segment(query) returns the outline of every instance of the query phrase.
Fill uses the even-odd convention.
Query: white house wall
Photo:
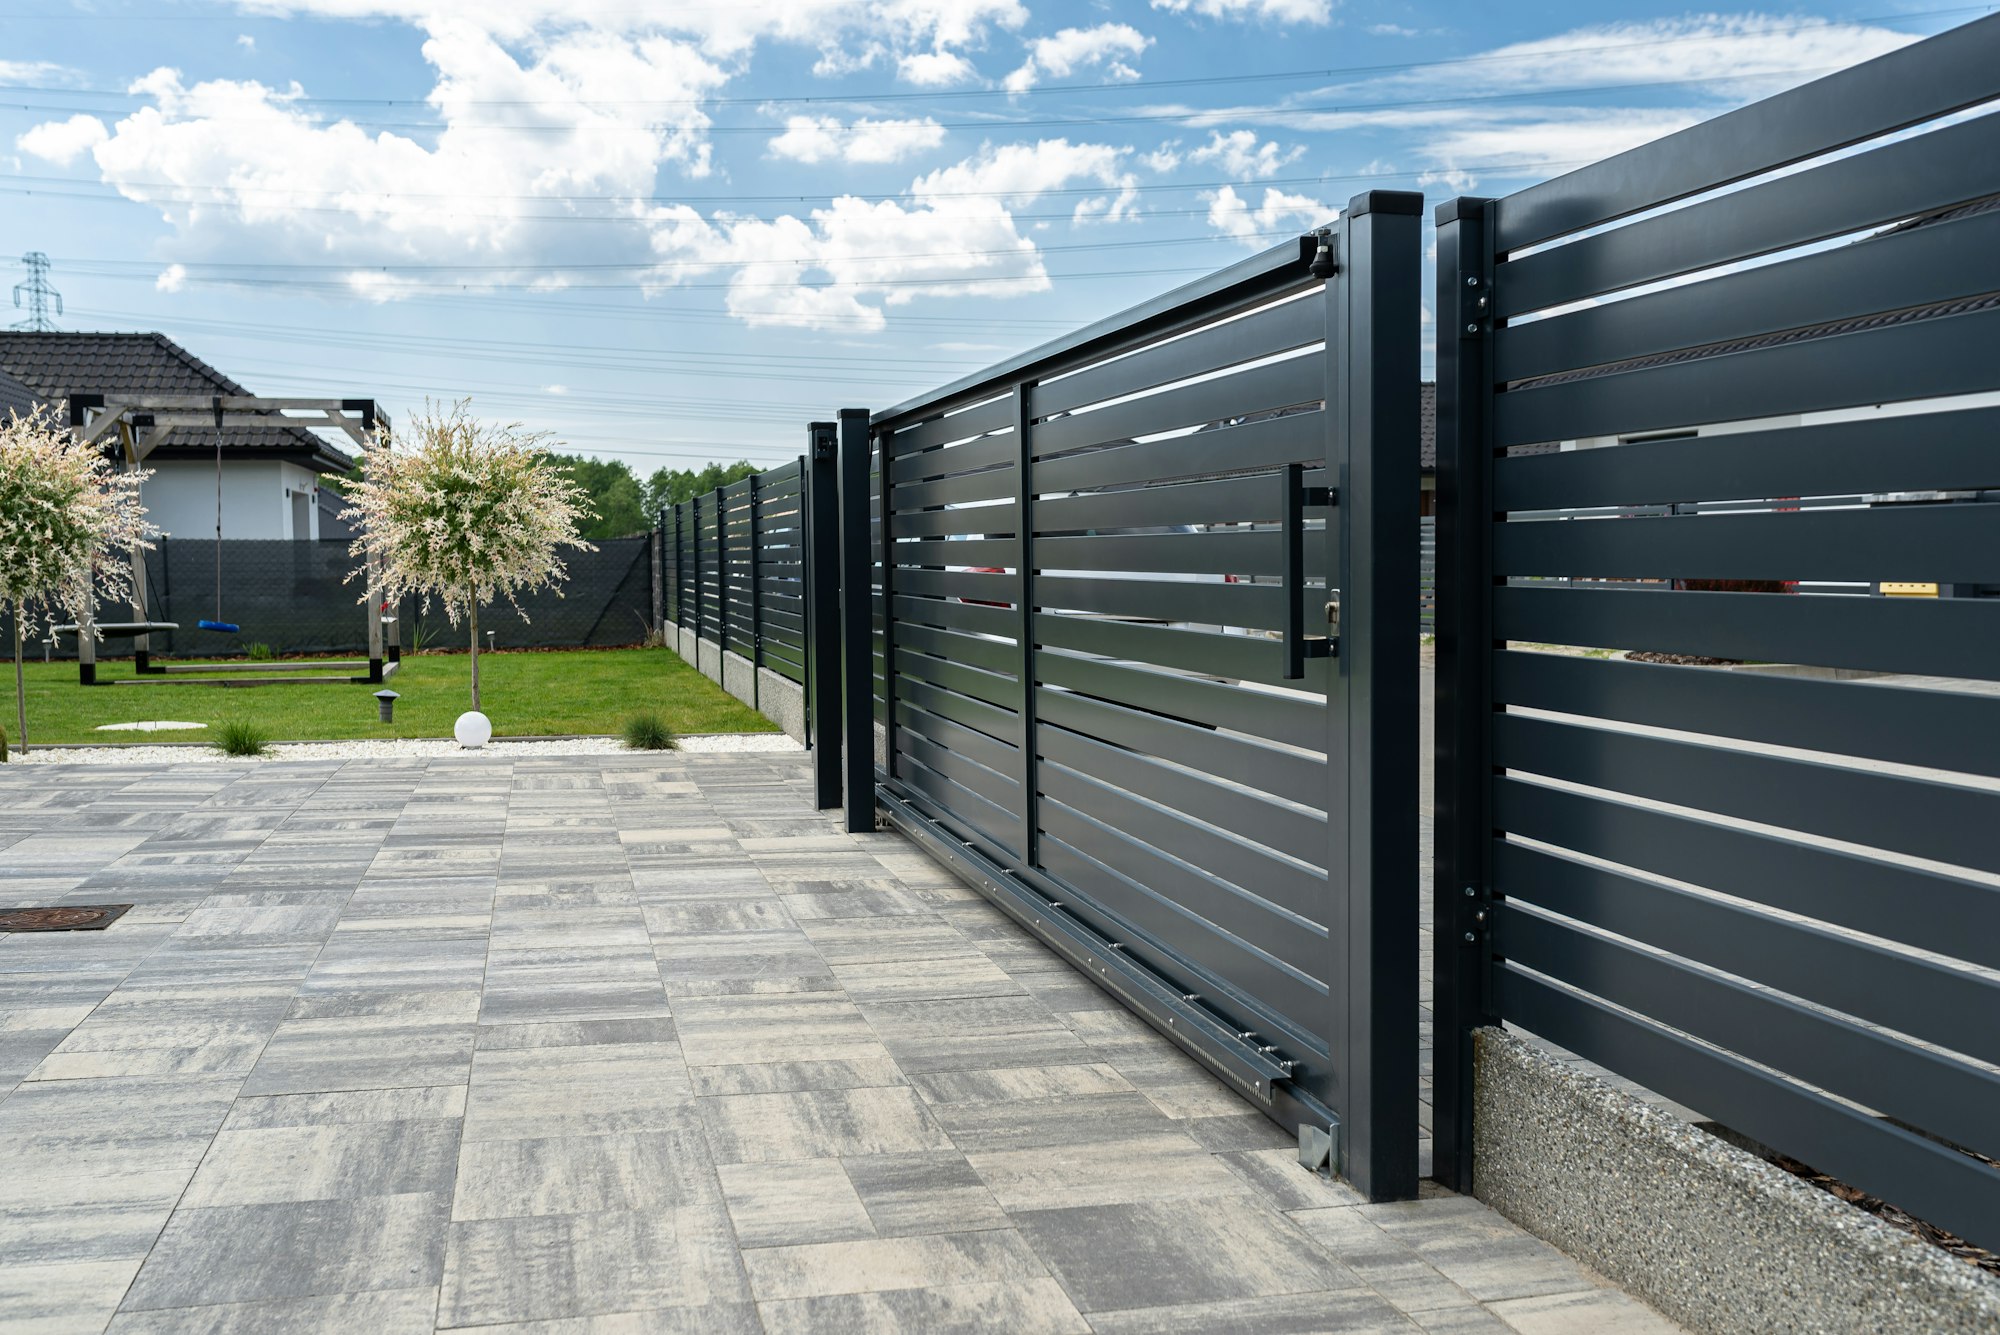
[[[318,504],[306,506],[312,531],[302,535],[293,533],[291,492],[304,491],[310,496],[319,479],[311,470],[281,460],[225,460],[223,471],[222,521],[224,539],[285,539],[318,537]],[[216,470],[213,461],[168,460],[150,463],[153,473],[143,485],[142,498],[150,520],[175,538],[213,538],[216,521]]]

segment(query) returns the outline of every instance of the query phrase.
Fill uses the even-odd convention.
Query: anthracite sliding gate
[[[1440,433],[1437,1156],[1445,1181],[1470,1184],[1469,1028],[1505,1020],[1636,1080],[1745,1135],[1990,1248],[2000,1240],[2000,745],[2000,600],[1963,595],[2000,581],[2000,115],[1961,113],[2000,97],[2000,18],[1990,18],[1499,200],[1456,200],[1439,211]],[[1915,674],[1895,685],[1836,677],[1836,672]],[[1619,649],[1678,656],[1668,662],[1613,659]]]
[[[875,707],[887,737],[876,797],[897,826],[966,873],[999,904],[1288,1125],[1334,1134],[1342,1172],[1378,1198],[1415,1194],[1418,1117],[1416,920],[1419,196],[1384,192],[1359,197],[1336,225],[863,423],[844,416],[843,520],[858,525],[864,475],[874,519]]]

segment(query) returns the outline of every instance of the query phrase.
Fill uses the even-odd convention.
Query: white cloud
[[[246,52],[254,52],[256,48],[256,40],[254,36],[247,34],[239,34],[235,39],[236,45]]]
[[[1369,25],[1366,31],[1372,36],[1414,37],[1420,35],[1419,30],[1401,25],[1386,22]]]
[[[1209,144],[1188,153],[1189,160],[1197,163],[1214,164],[1231,177],[1257,179],[1275,176],[1287,165],[1297,160],[1305,151],[1304,146],[1295,146],[1288,151],[1282,150],[1274,140],[1259,145],[1255,131],[1241,128],[1226,135],[1214,130]]]
[[[926,297],[1010,296],[1052,286],[1037,246],[1019,230],[1011,211],[1054,191],[1083,182],[1103,185],[1103,213],[1119,210],[1134,181],[1122,165],[1128,149],[1056,139],[984,148],[978,155],[918,177],[901,199],[872,200],[845,195],[803,219],[789,215],[767,220],[719,214],[705,218],[685,204],[655,210],[653,248],[664,265],[658,278],[662,288],[706,273],[729,272],[727,308],[750,325],[882,328],[886,310]]]
[[[1044,78],[1065,79],[1081,68],[1103,66],[1110,79],[1137,79],[1139,72],[1125,61],[1139,57],[1154,40],[1125,23],[1104,23],[1088,29],[1068,28],[1028,42],[1028,61],[1007,76],[1004,86],[1011,92],[1022,93]]]
[[[543,386],[543,392],[553,396],[566,396],[571,392],[565,384],[556,383]]]
[[[68,165],[81,155],[105,141],[109,133],[102,121],[89,114],[75,114],[65,121],[41,123],[20,134],[15,141],[16,147],[23,152],[58,165]]]
[[[1149,169],[1162,175],[1174,171],[1181,165],[1180,140],[1176,139],[1163,142],[1150,152],[1139,156],[1138,161]]]
[[[387,262],[490,265],[493,281],[562,261],[645,260],[648,234],[639,205],[612,205],[607,224],[584,228],[563,225],[572,212],[606,213],[575,202],[602,195],[629,199],[653,194],[663,164],[692,177],[709,172],[708,120],[694,102],[724,82],[724,72],[688,43],[657,36],[634,41],[585,29],[538,44],[531,62],[517,59],[475,25],[447,20],[434,25],[421,49],[438,74],[429,100],[443,127],[424,139],[315,116],[299,104],[300,88],[277,90],[253,81],[214,80],[187,86],[175,69],[157,69],[130,88],[151,101],[103,134],[77,123],[38,126],[25,137],[52,151],[69,139],[89,143],[102,179],[129,198],[152,204],[175,230],[177,259],[224,258],[357,266],[332,277],[373,298],[393,296],[411,281],[367,269]]]
[[[1798,21],[1753,14],[1724,17],[1714,15],[1594,26],[1479,53],[1478,77],[1482,88],[1531,94],[1620,82],[1680,85],[1677,99],[1643,106],[1581,106],[1525,100],[1465,106],[1421,106],[1425,96],[1454,97],[1463,91],[1463,69],[1416,70],[1328,88],[1314,88],[1270,107],[1147,107],[1152,114],[1181,114],[1191,124],[1207,127],[1229,122],[1281,124],[1291,134],[1373,132],[1397,135],[1429,173],[1424,182],[1462,191],[1476,187],[1481,173],[1505,179],[1546,177],[1631,148],[1832,69],[1866,61],[1918,39],[1906,34],[1863,25]],[[1331,102],[1363,105],[1370,100],[1400,105],[1319,113],[1300,108]]]
[[[1329,21],[1334,0],[1150,0],[1154,8],[1176,13],[1192,13],[1211,18],[1239,20],[1263,20],[1284,23],[1304,23],[1323,24]]]
[[[1302,232],[1329,222],[1338,216],[1339,210],[1312,198],[1266,186],[1262,204],[1254,209],[1228,185],[1216,192],[1204,192],[1202,197],[1209,202],[1208,223],[1221,235],[1256,248],[1268,247],[1270,239],[1266,234],[1285,230],[1289,222]]]
[[[771,139],[770,148],[772,155],[808,163],[836,160],[857,164],[891,163],[935,147],[943,142],[945,129],[931,118],[895,120],[860,119],[847,127],[834,117],[790,116],[784,133]]]
[[[1773,87],[1791,86],[1819,73],[1873,59],[1919,39],[1913,35],[1854,23],[1803,23],[1795,16],[1709,14],[1580,28],[1551,37],[1499,47],[1482,54],[1478,78],[1483,89],[1532,89],[1628,82],[1711,84],[1735,100],[1759,96],[1760,87],[1743,87],[1744,79],[1769,78]],[[1387,82],[1434,86],[1441,81],[1456,85],[1462,72],[1416,72]]]
[[[253,13],[359,19],[393,19],[428,28],[443,14],[479,24],[502,42],[523,43],[584,29],[634,38],[663,34],[689,39],[711,58],[738,59],[763,40],[818,48],[828,69],[860,69],[885,58],[910,81],[934,85],[970,79],[974,72],[966,53],[981,50],[993,30],[1016,30],[1026,23],[1029,12],[1019,0],[785,0],[785,4],[751,0],[735,4],[706,0],[688,4],[647,4],[626,0],[484,0],[477,6],[426,0],[246,0],[244,8]]]
[[[185,287],[187,272],[183,265],[176,263],[170,265],[160,273],[155,282],[156,290],[165,293],[177,293]]]
[[[19,61],[0,59],[0,83],[40,85],[52,84],[75,85],[85,83],[81,72],[50,61]]]
[[[968,81],[976,77],[978,71],[966,58],[956,52],[941,48],[930,51],[907,53],[897,58],[898,71],[905,80],[924,87],[942,87]]]

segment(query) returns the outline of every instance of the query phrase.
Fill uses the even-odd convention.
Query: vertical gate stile
[[[1015,526],[1018,551],[1016,555],[1020,707],[1019,795],[1021,828],[1020,848],[1023,863],[1032,869],[1038,862],[1036,683],[1036,642],[1034,630],[1034,504],[1032,424],[1032,383],[1018,383],[1013,390],[1013,424],[1017,448]]]
[[[1485,968],[1491,818],[1491,588],[1492,451],[1488,417],[1493,263],[1490,200],[1457,199],[1440,206],[1437,213],[1438,433],[1436,585],[1434,915],[1434,1176],[1456,1191],[1472,1187],[1472,1029],[1494,1022]]]
[[[812,740],[815,808],[824,811],[840,804],[842,792],[842,756],[841,631],[839,600],[841,563],[835,423],[816,422],[809,425],[809,465],[802,477],[801,503],[804,510],[808,711]]]
[[[1329,729],[1341,732],[1342,751],[1329,756],[1330,769],[1344,767],[1342,845],[1331,852],[1330,881],[1341,868],[1345,903],[1334,902],[1332,922],[1344,930],[1344,950],[1332,990],[1346,992],[1345,1027],[1331,1031],[1340,1089],[1342,1172],[1373,1199],[1410,1199],[1417,1190],[1418,1064],[1413,1032],[1418,1009],[1417,911],[1418,691],[1417,565],[1418,557],[1418,334],[1421,195],[1377,190],[1357,197],[1342,217],[1339,273],[1330,282],[1329,312],[1346,318],[1330,391],[1340,398],[1328,417],[1340,449],[1330,452],[1339,506],[1340,648],[1329,682]]]
[[[865,409],[840,409],[838,419],[838,478],[842,668],[842,795],[848,832],[872,832],[875,827],[875,794],[871,572],[870,495],[869,483],[870,441],[869,415]]]

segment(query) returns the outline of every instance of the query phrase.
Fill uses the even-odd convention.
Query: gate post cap
[[[1373,190],[1354,195],[1342,216],[1350,218],[1374,213],[1401,216],[1421,216],[1425,196],[1418,192],[1385,190]]]

